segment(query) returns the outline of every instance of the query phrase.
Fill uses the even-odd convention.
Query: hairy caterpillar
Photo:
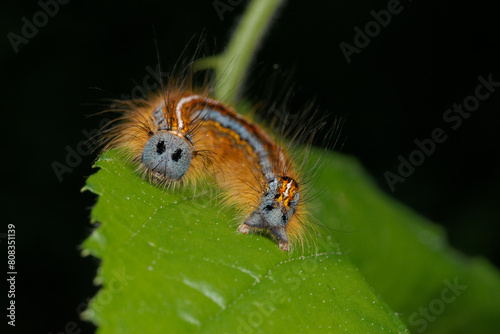
[[[222,167],[215,170],[215,176],[218,183],[226,192],[226,200],[235,205],[243,212],[246,218],[237,230],[243,233],[247,233],[254,229],[266,229],[276,238],[281,249],[286,251],[289,247],[289,234],[295,239],[302,239],[304,232],[304,225],[298,218],[301,207],[301,194],[297,176],[294,171],[294,166],[282,147],[278,146],[262,128],[229,108],[222,108],[215,110],[206,109],[196,112],[205,120],[199,130],[205,134],[205,145],[213,152],[222,158]]]
[[[132,162],[136,163],[143,176],[148,177],[151,182],[168,186],[182,185],[185,181],[192,182],[203,179],[208,174],[213,175],[224,192],[226,202],[237,207],[244,216],[244,220],[238,228],[240,232],[247,233],[253,230],[266,230],[277,239],[280,248],[286,252],[289,248],[290,240],[302,242],[306,229],[304,221],[300,219],[303,206],[302,191],[303,185],[299,182],[300,176],[295,172],[296,168],[283,148],[277,144],[262,128],[224,104],[211,98],[208,90],[196,91],[187,87],[184,81],[173,81],[159,93],[152,94],[145,100],[119,101],[114,110],[122,113],[118,124],[105,133],[105,149],[116,148],[124,148]]]

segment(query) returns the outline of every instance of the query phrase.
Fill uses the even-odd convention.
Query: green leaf
[[[313,214],[323,223],[334,221],[334,228],[338,230],[334,235],[341,248],[358,267],[367,280],[392,308],[402,315],[402,319],[411,331],[431,333],[494,333],[500,328],[500,273],[485,259],[466,257],[450,248],[447,244],[444,231],[438,226],[428,221],[392,199],[376,187],[354,160],[337,155],[325,155],[325,164],[330,165],[319,177],[317,183],[326,185],[321,195],[322,207]]]
[[[281,251],[273,240],[259,235],[243,235],[235,231],[238,223],[232,210],[222,210],[207,192],[186,190],[182,191],[163,190],[148,183],[134,172],[134,167],[124,162],[117,151],[110,151],[103,155],[97,164],[101,169],[89,178],[86,188],[99,195],[98,203],[92,211],[92,219],[101,224],[84,243],[84,252],[101,258],[102,262],[96,281],[104,285],[84,315],[98,325],[100,333],[236,333],[265,333],[288,331],[309,333],[326,332],[403,332],[405,327],[392,310],[377,296],[345,254],[341,253],[329,235],[318,236],[318,254],[312,245],[303,252],[296,251],[291,254]]]
[[[101,224],[84,243],[85,252],[103,259],[96,281],[104,286],[93,300],[85,315],[99,326],[99,333],[131,332],[150,333],[166,331],[212,333],[297,331],[308,332],[394,332],[406,330],[392,308],[412,331],[432,333],[489,333],[499,328],[500,280],[498,272],[484,260],[467,258],[448,248],[440,229],[391,199],[376,188],[354,159],[337,154],[314,153],[311,162],[320,154],[326,165],[319,173],[316,183],[322,186],[317,191],[318,199],[312,210],[313,216],[328,229],[319,229],[321,235],[317,237],[318,256],[312,246],[290,255],[279,250],[273,240],[257,235],[241,235],[236,230],[235,212],[221,209],[207,191],[165,191],[151,185],[137,176],[133,167],[123,162],[116,151],[105,153],[97,164],[101,169],[87,180],[87,188],[100,195],[91,217]]]

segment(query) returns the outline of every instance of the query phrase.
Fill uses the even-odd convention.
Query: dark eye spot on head
[[[287,217],[284,213],[282,216],[283,217],[281,217],[283,222],[286,223],[287,223]]]
[[[266,211],[271,211],[273,208],[273,206],[271,205],[267,205],[265,208]]]
[[[156,153],[160,155],[164,153],[166,149],[165,143],[164,141],[159,141],[158,144],[157,142]]]
[[[182,157],[182,151],[181,149],[177,149],[171,156],[172,160],[176,162]]]

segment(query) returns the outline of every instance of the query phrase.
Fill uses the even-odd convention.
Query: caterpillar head
[[[168,131],[161,131],[152,135],[144,147],[141,158],[142,164],[160,178],[164,178],[175,181],[181,179],[186,173],[191,163],[192,158],[195,153],[193,145],[185,138],[174,132]]]

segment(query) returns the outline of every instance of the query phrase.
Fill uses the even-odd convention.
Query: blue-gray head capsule
[[[174,133],[165,131],[161,131],[153,135],[148,141],[143,149],[142,158],[142,162],[147,168],[161,177],[164,177],[171,180],[179,180],[185,175],[190,165],[193,154],[193,147],[186,139]]]

